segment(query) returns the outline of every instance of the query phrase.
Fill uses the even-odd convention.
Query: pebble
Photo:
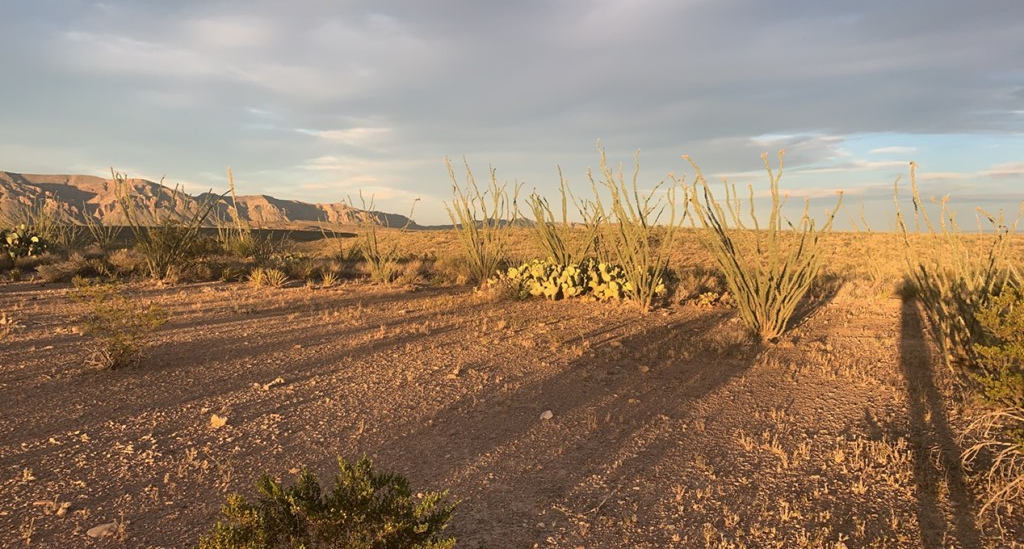
[[[210,427],[213,429],[217,429],[222,427],[227,424],[227,417],[216,415],[218,414],[212,414],[210,421]]]
[[[550,410],[546,410],[540,415],[540,419],[543,420],[549,420],[553,418],[553,412]]]
[[[96,538],[100,538],[108,536],[113,536],[117,530],[117,522],[110,522],[112,523],[101,524],[90,529],[86,532],[89,537]]]

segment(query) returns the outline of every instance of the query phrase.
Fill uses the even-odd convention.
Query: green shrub
[[[467,183],[465,189],[459,185],[450,161],[446,157],[445,162],[452,182],[453,200],[451,204],[444,203],[463,251],[469,280],[481,286],[497,273],[505,261],[511,237],[511,231],[518,218],[517,200],[521,184],[515,184],[510,194],[507,183],[498,184],[494,168],[490,168],[490,185],[483,193],[476,182],[467,162],[465,161]]]
[[[769,176],[772,202],[768,224],[762,229],[754,212],[753,201],[753,187],[749,186],[750,214],[755,227],[749,231],[740,216],[741,202],[734,187],[726,183],[724,205],[717,201],[697,164],[686,156],[697,173],[688,201],[702,228],[702,240],[723,273],[730,293],[747,327],[762,340],[770,340],[784,333],[799,304],[818,276],[821,267],[823,250],[820,239],[830,232],[835,215],[842,201],[841,192],[836,208],[832,210],[824,226],[818,229],[808,214],[809,204],[805,201],[802,219],[794,226],[791,222],[792,234],[783,230],[782,202],[779,192],[779,181],[782,176],[784,151],[779,151],[779,170],[773,171],[764,153],[762,159]],[[737,241],[741,234],[753,240],[753,250],[746,249]]]
[[[0,235],[0,251],[7,255],[12,261],[26,257],[33,257],[44,254],[50,247],[49,242],[31,227],[25,224],[21,224],[3,231]]]
[[[642,311],[649,311],[656,298],[664,294],[664,285],[668,270],[669,255],[674,245],[679,225],[686,216],[686,210],[677,211],[678,193],[682,192],[684,200],[688,192],[687,187],[672,185],[660,197],[663,181],[645,195],[640,192],[638,184],[639,168],[639,150],[634,159],[634,169],[630,185],[625,182],[622,166],[615,170],[608,166],[605,151],[599,147],[601,182],[597,182],[592,171],[588,172],[595,200],[581,211],[589,227],[602,227],[597,254],[602,264],[618,264],[630,288],[626,296],[636,303]],[[601,190],[609,192],[607,207],[601,196]]]
[[[975,344],[981,370],[971,376],[979,383],[982,410],[969,425],[967,432],[977,441],[964,454],[964,459],[968,464],[983,463],[982,480],[987,495],[979,513],[983,514],[989,510],[1019,505],[1024,495],[1024,291],[1020,288],[1009,288],[998,296],[991,296],[989,303],[978,312],[975,318],[991,340],[987,345]]]
[[[456,506],[445,503],[447,492],[428,492],[414,497],[406,479],[398,474],[374,472],[367,457],[349,465],[339,457],[334,489],[325,494],[316,477],[306,469],[301,472],[292,486],[285,487],[265,474],[257,482],[258,497],[252,504],[240,495],[231,495],[222,510],[224,517],[199,543],[199,549],[337,548],[342,549],[445,549],[454,547],[455,538],[441,538]]]
[[[1024,294],[1020,288],[1008,289],[998,296],[991,299],[988,305],[976,314],[976,319],[990,340],[990,345],[976,344],[975,349],[979,357],[981,372],[974,376],[981,384],[983,398],[990,404],[999,407],[1009,408],[1024,412]],[[1024,445],[1024,431],[1019,441]]]
[[[144,350],[155,330],[167,322],[168,316],[165,310],[157,304],[140,302],[131,298],[115,284],[103,284],[78,278],[74,278],[75,287],[71,295],[73,299],[86,305],[89,309],[82,321],[83,334],[93,340],[85,364],[103,369],[116,369],[139,364],[144,356]]]

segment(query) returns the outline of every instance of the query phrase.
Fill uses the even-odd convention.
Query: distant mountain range
[[[82,223],[89,216],[108,225],[122,225],[126,218],[117,200],[118,190],[114,180],[85,175],[49,175],[23,174],[0,171],[0,213],[10,212],[43,204],[56,210],[65,220]],[[235,222],[235,211],[240,221],[249,223],[253,228],[278,229],[315,229],[325,222],[333,226],[355,225],[367,212],[342,203],[322,204],[280,199],[265,195],[238,195],[234,207],[229,195],[221,198],[206,225]],[[126,195],[143,211],[158,211],[172,207],[172,188],[145,179],[128,179]],[[368,213],[389,227],[423,228],[401,215],[374,211]],[[186,206],[194,206],[210,194],[205,193],[194,196],[182,194]]]

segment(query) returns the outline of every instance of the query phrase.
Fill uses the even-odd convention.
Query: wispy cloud
[[[872,149],[868,152],[871,154],[911,154],[919,150],[915,147],[901,146],[887,146],[889,147],[884,147]]]
[[[297,132],[323,139],[355,146],[367,146],[381,143],[391,132],[391,128],[381,127],[364,127],[362,128],[353,128],[334,130],[326,130],[296,129]]]
[[[1024,161],[1013,162],[997,164],[981,172],[981,175],[990,177],[1003,178],[1019,177],[1024,176]],[[1022,194],[1024,194],[1024,189],[1021,190]]]

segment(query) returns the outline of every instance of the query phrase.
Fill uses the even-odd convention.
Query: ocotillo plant
[[[741,214],[741,202],[734,187],[725,182],[724,206],[717,201],[697,164],[686,155],[697,174],[688,201],[703,230],[703,241],[721,269],[737,304],[741,317],[753,333],[763,340],[771,340],[784,333],[799,304],[818,275],[822,261],[821,237],[829,232],[842,200],[841,192],[836,207],[829,214],[826,222],[819,230],[808,214],[809,205],[806,200],[801,220],[795,226],[790,223],[793,238],[787,239],[789,231],[783,231],[782,199],[779,190],[779,181],[782,176],[784,151],[779,151],[779,170],[773,171],[764,153],[762,159],[770,181],[771,207],[768,224],[762,229],[756,218],[753,187],[749,186],[750,216],[754,225],[751,232],[744,223]],[[753,254],[745,253],[736,242],[740,232],[754,239]]]

